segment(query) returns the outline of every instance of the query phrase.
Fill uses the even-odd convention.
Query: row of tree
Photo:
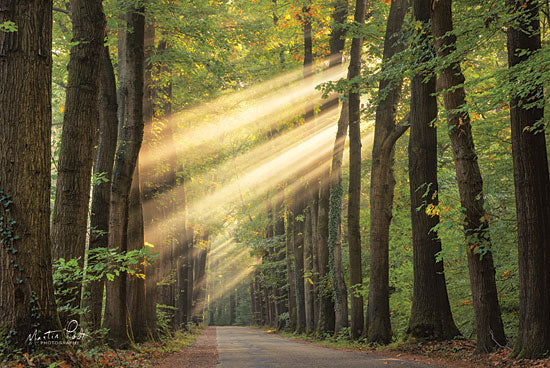
[[[362,247],[359,214],[362,173],[360,120],[361,116],[360,85],[363,25],[374,4],[356,0],[354,17],[349,68],[336,139],[331,157],[321,157],[317,166],[323,169],[319,175],[297,174],[298,190],[281,188],[271,194],[276,202],[267,206],[266,243],[259,251],[263,263],[249,285],[255,323],[288,328],[299,333],[337,334],[348,327],[353,338],[366,337],[370,342],[388,344],[393,335],[390,321],[389,246],[395,183],[393,168],[396,142],[409,128],[408,164],[414,276],[412,308],[406,333],[409,337],[425,339],[450,339],[461,334],[452,317],[438,233],[440,208],[438,182],[438,96],[442,97],[460,198],[464,239],[466,244],[477,339],[477,351],[486,352],[507,344],[500,310],[482,177],[475,148],[462,68],[463,51],[459,34],[453,28],[452,0],[391,0],[386,27],[381,69],[378,75],[379,91],[376,101],[370,189],[369,275],[362,275]],[[517,217],[520,291],[519,326],[513,357],[536,357],[546,354],[550,341],[550,324],[548,311],[548,270],[544,268],[548,250],[549,175],[544,127],[544,95],[542,82],[530,77],[530,85],[520,85],[527,78],[520,72],[539,73],[531,67],[541,52],[540,9],[542,1],[508,1],[506,19],[487,19],[486,28],[494,21],[506,28],[510,87],[510,116]],[[346,241],[349,247],[349,282],[347,286],[343,275],[341,218],[343,189],[341,175],[345,136],[349,126],[349,185]],[[331,37],[331,62],[340,63],[344,44],[342,30],[348,7],[347,1],[335,1]],[[304,73],[308,74],[311,48],[311,23],[303,22],[304,46]],[[404,76],[410,76],[408,107],[400,101],[404,92]],[[368,304],[365,309],[363,288],[364,276],[369,280]],[[413,18],[404,22],[410,5]],[[301,13],[307,20],[307,6]]]
[[[28,336],[59,329],[75,318],[92,334],[102,327],[107,329],[106,342],[117,347],[158,337],[193,322],[201,324],[205,300],[207,255],[209,244],[209,231],[184,221],[184,226],[175,226],[168,218],[176,206],[185,208],[185,197],[159,197],[166,191],[182,185],[185,179],[175,154],[140,168],[139,157],[156,155],[174,136],[170,126],[162,122],[171,114],[171,87],[153,85],[158,74],[168,72],[153,58],[171,47],[165,36],[155,36],[154,12],[137,3],[124,3],[116,15],[119,29],[106,27],[103,2],[76,0],[54,9],[51,1],[34,1],[23,3],[8,1],[0,3],[1,110],[5,112],[1,115],[0,227],[1,261],[0,332],[6,339],[8,349],[28,347]],[[72,40],[67,71],[61,140],[56,167],[55,200],[50,224],[50,201],[52,109],[52,11],[71,18],[67,37]],[[55,274],[69,260],[76,260],[77,269],[68,274]],[[111,54],[109,38],[118,39],[118,57]],[[113,66],[113,57],[117,62],[117,71]]]

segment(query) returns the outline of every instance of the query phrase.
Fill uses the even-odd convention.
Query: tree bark
[[[348,234],[350,269],[350,284],[352,288],[362,287],[361,246],[360,221],[361,163],[360,101],[360,87],[358,83],[354,83],[349,92],[349,128],[350,152],[348,216]],[[350,300],[351,334],[355,339],[362,335],[364,327],[363,297],[352,290]],[[363,42],[363,38],[355,37],[352,42],[348,80],[352,80],[361,75],[361,58]],[[357,0],[354,21],[360,24],[364,24],[366,9],[366,0]]]
[[[108,248],[109,215],[112,174],[118,134],[117,99],[116,82],[109,49],[106,45],[101,57],[101,69],[99,95],[99,127],[98,148],[96,152],[94,167],[94,174],[105,173],[106,181],[101,181],[94,185],[92,192],[92,197],[90,223],[91,230],[89,244],[89,249]],[[101,327],[104,281],[93,281],[89,287],[90,294],[87,303],[90,309],[87,320],[88,326],[92,331]],[[88,259],[88,268],[93,267],[94,259]]]
[[[483,184],[481,173],[478,165],[471,128],[470,117],[467,111],[457,113],[466,103],[466,96],[464,88],[465,79],[459,62],[454,62],[440,72],[439,79],[441,87],[444,91],[444,102],[448,115],[447,120],[456,168],[456,175],[461,201],[461,207],[465,209],[464,229],[469,248],[467,253],[474,310],[476,318],[477,352],[482,353],[490,352],[499,345],[506,345],[506,339],[499,306],[489,231],[489,224],[485,218]],[[445,58],[456,51],[456,37],[453,33],[452,10],[452,0],[440,0],[433,5],[432,16],[432,30],[438,56]]]
[[[313,280],[312,276],[313,268],[313,253],[312,230],[311,212],[308,206],[304,213],[304,290],[305,312],[305,319],[306,333],[310,334],[314,332],[314,322],[315,318],[314,313],[315,297]]]
[[[303,218],[304,208],[304,201],[302,197],[303,193],[299,190],[295,195],[293,207],[293,219],[294,223],[293,230],[294,271],[294,276],[296,300],[296,333],[300,334],[305,332],[306,323],[305,306],[304,273],[304,222]]]
[[[330,168],[327,168],[320,176],[320,180],[319,196],[317,204],[318,209],[316,225],[314,227],[314,234],[316,239],[316,247],[318,255],[318,261],[319,283],[316,287],[319,298],[319,314],[317,326],[318,332],[325,333],[333,333],[335,329],[335,308],[332,288],[328,286],[329,279],[334,268],[334,264],[331,259],[328,242],[329,232],[330,188]],[[329,67],[337,67],[342,64],[342,53],[345,46],[345,36],[346,32],[343,26],[346,22],[348,11],[348,0],[333,0],[334,10],[332,16],[334,24],[332,28],[329,42],[330,48]],[[323,105],[327,108],[332,106],[338,104],[338,98],[332,95],[329,100]],[[340,316],[340,321],[344,320],[343,316]]]
[[[60,328],[53,290],[49,220],[50,216],[51,129],[52,31],[52,1],[26,1],[0,0],[0,23],[11,21],[17,25],[17,32],[0,32],[0,124],[0,217],[0,286],[0,324],[3,340],[10,348],[28,349],[25,340],[35,329],[42,333]]]
[[[145,301],[145,281],[141,276],[129,275],[127,279],[128,320],[129,324],[129,330],[134,342],[141,342],[145,341],[147,337],[147,333]],[[129,198],[129,208],[128,231],[127,237],[128,239],[127,251],[143,249],[144,244],[143,210],[142,208],[140,182],[139,164],[136,164],[133,176]],[[134,271],[140,275],[144,275],[145,270],[142,263],[134,266]]]
[[[535,126],[544,118],[544,92],[542,83],[530,87],[530,92],[520,95],[517,91],[513,91],[510,106],[513,163],[517,213],[520,304],[518,335],[512,355],[517,358],[536,358],[547,354],[550,349],[550,314],[546,311],[550,310],[550,271],[548,267],[550,259],[550,186],[544,125],[540,127]],[[517,17],[517,24],[509,25],[507,33],[508,60],[510,68],[517,67],[530,60],[534,52],[541,50],[541,43],[538,1],[530,0],[525,1],[510,0],[506,2]],[[538,103],[538,105],[530,108],[524,105]]]
[[[144,66],[144,9],[133,8],[127,12],[128,33],[126,35],[126,81],[127,101],[125,111],[125,118],[119,129],[119,142],[115,158],[111,196],[109,232],[109,247],[123,251],[127,251],[128,207],[128,200],[132,179],[133,172],[136,164],[143,136],[143,88]],[[127,323],[126,278],[123,272],[120,276],[112,282],[107,282],[107,302],[105,316],[105,326],[110,329],[107,337],[108,343],[118,347],[128,344]]]
[[[286,220],[286,256],[287,274],[287,278],[289,293],[288,305],[289,313],[289,326],[286,326],[292,331],[294,331],[296,327],[296,292],[294,278],[294,255],[293,248],[294,226],[294,215],[291,208],[287,203]]]
[[[330,186],[328,240],[329,256],[329,263],[331,266],[331,276],[335,310],[335,329],[334,333],[338,334],[342,328],[349,326],[348,315],[348,298],[342,264],[341,237],[341,222],[342,200],[343,190],[341,177],[343,156],[349,121],[349,105],[347,101],[342,104],[341,114],[338,123],[338,127],[334,145],[331,169]]]
[[[140,151],[140,156],[143,157],[150,153],[149,149],[151,145],[154,113],[153,98],[153,88],[152,75],[153,65],[150,60],[154,53],[155,43],[155,24],[154,19],[149,19],[145,26],[144,43],[145,58],[146,62],[144,66],[144,89],[143,106],[144,128],[144,135],[142,147]],[[158,297],[158,289],[157,285],[158,279],[159,268],[158,258],[145,265],[144,272],[146,276],[145,283],[145,314],[147,333],[150,340],[154,340],[158,339],[157,328],[156,306]],[[146,206],[146,201],[150,200],[150,189],[153,181],[150,169],[144,168],[140,164],[140,181],[143,211],[144,233],[144,240],[150,245],[158,245],[156,241],[147,230],[154,220],[156,212],[151,206]],[[152,252],[158,252],[154,247]]]
[[[389,234],[392,216],[395,181],[393,168],[394,164],[394,147],[396,140],[405,132],[406,127],[396,126],[395,117],[404,77],[400,75],[389,79],[380,80],[379,95],[386,96],[378,103],[376,114],[374,140],[372,155],[370,199],[370,282],[367,315],[367,337],[369,342],[383,344],[390,343],[392,336],[389,306]],[[398,0],[391,3],[387,24],[384,45],[383,63],[388,61],[397,53],[404,49],[404,45],[400,43],[398,39],[409,4],[409,0]]]
[[[409,157],[409,167],[413,245],[413,253],[414,281],[412,307],[407,334],[414,338],[433,339],[448,339],[460,335],[451,314],[444,274],[443,261],[436,262],[436,254],[441,251],[441,243],[436,231],[432,230],[439,222],[439,215],[433,210],[438,204],[437,159],[437,137],[434,122],[437,116],[437,103],[435,95],[435,77],[432,71],[428,71],[429,80],[425,83],[426,75],[418,73],[414,75],[411,84],[411,97]],[[413,13],[415,21],[421,22],[420,48],[424,52],[418,64],[429,61],[434,51],[428,40],[431,0],[413,0]]]
[[[84,261],[87,231],[87,226],[94,147],[96,143],[96,134],[99,127],[98,114],[98,96],[100,76],[101,58],[104,46],[105,19],[101,0],[70,0],[73,38],[68,67],[68,80],[66,92],[65,110],[59,159],[55,201],[52,220],[52,258],[79,259],[78,264],[83,267]],[[79,318],[73,314],[80,305],[80,291],[77,296],[71,295],[68,300],[62,297],[61,304],[70,306],[71,310],[63,315],[62,319]],[[77,288],[80,281],[71,287]]]

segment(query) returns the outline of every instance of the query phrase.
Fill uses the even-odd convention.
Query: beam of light
[[[165,123],[175,131],[178,137],[172,142],[162,145],[161,149],[146,151],[140,157],[142,167],[146,169],[174,154],[179,155],[205,148],[212,142],[216,142],[226,135],[237,131],[242,128],[249,127],[255,132],[271,127],[278,123],[289,120],[298,115],[312,105],[320,105],[323,101],[321,92],[314,88],[321,83],[339,79],[345,76],[345,69],[340,66],[327,69],[304,79],[296,79],[296,71],[289,74],[236,93],[196,107],[185,110],[168,118]]]
[[[337,115],[337,108],[333,110],[325,113],[320,119],[322,123],[305,140],[299,141],[289,146],[283,143],[286,135],[277,138],[274,142],[267,142],[263,146],[272,149],[273,154],[269,155],[266,159],[259,162],[252,156],[248,156],[254,164],[250,169],[245,171],[240,177],[198,201],[191,201],[187,210],[188,218],[196,220],[214,215],[219,208],[225,204],[241,200],[243,188],[247,188],[256,195],[261,195],[271,188],[305,170],[317,163],[318,158],[331,152],[337,126],[333,123]],[[179,227],[184,226],[184,219],[179,213],[175,213],[167,220]],[[164,195],[178,197],[177,192],[182,188],[177,188]],[[233,174],[238,170],[232,170]]]
[[[229,280],[221,287],[215,286],[217,287],[210,291],[209,298],[209,302],[214,301],[223,297],[223,296],[227,291],[232,290],[239,284],[244,280],[250,276],[256,269],[256,265],[250,265],[245,268],[235,275]]]
[[[190,202],[187,212],[188,220],[195,221],[214,218],[230,203],[244,203],[244,196],[247,200],[263,196],[284,181],[289,182],[285,191],[286,195],[291,195],[303,185],[304,181],[316,180],[331,164],[335,132],[334,120],[336,112],[326,112],[324,118],[318,119],[323,122],[314,128],[309,128],[309,135],[304,133],[305,125],[298,135],[299,139],[291,144],[287,144],[291,137],[293,132],[288,133],[249,152],[215,170],[220,173],[230,172],[234,174],[238,172],[244,172],[238,178],[209,194]],[[168,220],[172,226],[179,227],[183,226],[185,219],[179,211],[171,214]],[[370,155],[370,150],[372,146],[373,132],[362,137],[364,157]],[[177,198],[181,188],[176,188],[165,195]],[[161,223],[148,231],[162,232]],[[302,181],[295,181],[296,174],[300,174]],[[240,167],[236,162],[246,163],[245,167]],[[349,162],[344,156],[344,167]],[[347,155],[347,150],[343,153]]]

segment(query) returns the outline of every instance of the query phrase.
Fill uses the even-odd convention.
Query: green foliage
[[[148,246],[141,249],[124,252],[119,252],[115,249],[101,248],[92,249],[88,251],[88,262],[86,270],[83,270],[79,259],[74,259],[66,260],[61,258],[53,262],[53,278],[58,309],[61,312],[69,313],[71,315],[84,315],[89,309],[85,306],[79,307],[75,309],[73,305],[79,305],[80,297],[80,292],[83,287],[84,291],[84,299],[89,296],[89,287],[90,283],[102,280],[112,281],[122,273],[126,273],[132,277],[136,277],[145,278],[145,275],[137,273],[135,266],[144,262],[150,263],[159,255],[150,253]]]
[[[12,32],[16,32],[17,30],[17,25],[12,21],[5,21],[1,23],[0,24],[0,32],[7,32],[5,33]]]

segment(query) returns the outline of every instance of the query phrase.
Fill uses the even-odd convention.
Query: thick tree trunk
[[[107,180],[98,182],[92,189],[92,197],[90,223],[91,230],[89,244],[89,249],[108,248],[108,241],[110,198],[112,174],[118,134],[118,128],[116,84],[114,72],[108,47],[105,47],[101,59],[101,68],[99,98],[99,131],[98,146],[94,166],[94,174],[104,173]],[[90,310],[86,320],[91,331],[101,328],[104,281],[100,280],[91,283],[89,287],[90,294],[86,302]],[[94,259],[88,259],[88,267],[94,267]]]
[[[438,206],[437,157],[437,141],[436,128],[433,123],[437,116],[437,103],[435,95],[435,75],[431,76],[425,83],[426,74],[415,74],[411,82],[411,99],[409,157],[410,192],[411,200],[411,216],[413,240],[414,265],[414,280],[412,308],[407,334],[414,338],[437,339],[448,339],[457,336],[459,332],[453,321],[449,303],[443,266],[443,261],[436,262],[436,254],[441,251],[441,243],[436,231],[431,230],[439,223],[439,215],[431,210]],[[431,0],[413,0],[414,18],[422,24],[420,42],[424,42],[424,54],[419,63],[427,62],[433,53],[432,46],[428,44],[428,23],[430,19]]]
[[[512,355],[519,358],[534,358],[548,354],[550,346],[550,270],[547,266],[550,262],[550,189],[546,143],[544,125],[537,128],[537,124],[544,118],[544,92],[542,83],[530,87],[530,92],[522,96],[515,92],[510,103],[512,146],[517,214],[518,235],[520,306],[518,335]],[[516,18],[518,23],[508,27],[508,61],[511,68],[519,66],[541,49],[541,42],[539,16],[539,1],[507,0],[515,14],[522,14]],[[537,103],[540,105],[529,108],[524,105]]]
[[[153,19],[149,19],[145,26],[144,45],[145,58],[146,62],[144,66],[144,87],[143,108],[144,130],[144,141],[139,155],[144,158],[149,153],[148,149],[151,143],[153,118],[154,116],[152,78],[153,63],[149,61],[153,55],[155,46],[155,24]],[[157,328],[156,307],[158,291],[157,283],[158,279],[158,258],[145,266],[144,272],[146,276],[145,283],[145,315],[147,332],[149,339],[153,340],[157,339]],[[147,243],[155,245],[156,241],[148,234],[147,229],[151,224],[155,215],[155,211],[145,205],[146,200],[149,200],[149,189],[152,185],[151,170],[143,169],[140,164],[140,183],[143,209],[144,235],[144,239]],[[158,252],[154,247],[151,252]]]
[[[51,164],[50,137],[51,133],[52,23],[52,1],[31,1],[21,2],[9,0],[0,0],[0,24],[9,20],[17,24],[17,32],[0,32],[0,130],[0,216],[3,220],[0,224],[0,285],[0,324],[3,336],[2,341],[10,348],[19,348],[24,351],[27,347],[26,338],[36,330],[42,333],[59,328],[53,289],[49,222],[50,218],[50,176]]]
[[[349,93],[349,126],[350,154],[348,216],[348,234],[350,269],[350,284],[352,288],[362,287],[361,248],[360,219],[361,164],[361,143],[360,120],[360,88],[358,84],[353,84]],[[363,333],[364,325],[363,297],[352,291],[350,301],[351,333],[354,338],[360,337]],[[348,80],[352,80],[361,74],[361,58],[363,42],[363,38],[353,38],[352,42]],[[354,21],[361,24],[365,22],[366,0],[357,0]]]
[[[111,192],[111,198],[109,232],[109,247],[123,251],[127,251],[128,207],[128,198],[130,190],[133,172],[135,168],[143,136],[143,117],[142,113],[143,95],[144,60],[144,23],[143,8],[130,10],[127,15],[127,22],[129,31],[126,35],[126,80],[127,100],[124,120],[121,124],[119,131],[119,142],[115,159]],[[110,344],[118,347],[126,345],[128,341],[127,328],[126,278],[124,273],[112,282],[107,282],[107,302],[105,314],[105,327],[109,328],[107,339]]]
[[[342,328],[349,326],[348,315],[348,298],[342,264],[341,237],[341,222],[342,200],[343,190],[341,177],[343,156],[349,121],[349,106],[347,101],[342,104],[341,114],[338,123],[338,127],[334,145],[331,169],[330,187],[328,240],[329,254],[329,262],[331,266],[331,277],[335,309],[335,329],[334,333],[338,334]]]
[[[52,254],[54,259],[79,259],[79,265],[83,268],[87,231],[88,210],[90,195],[91,175],[97,131],[99,127],[98,114],[98,97],[101,63],[99,62],[104,46],[105,19],[101,0],[71,0],[71,19],[74,44],[71,48],[68,68],[68,78],[59,162],[55,201],[52,220]],[[68,300],[62,297],[61,304],[76,308],[80,306],[80,293],[71,295]],[[73,309],[63,315],[62,319],[79,318],[71,313],[77,312]],[[78,290],[78,283],[71,286]]]
[[[129,325],[128,329],[135,342],[141,342],[145,341],[147,337],[145,299],[145,281],[141,276],[129,275],[127,279],[128,320]],[[141,193],[139,181],[139,164],[136,164],[133,176],[129,199],[128,240],[127,251],[143,249],[144,245],[143,211],[141,200]],[[137,274],[144,275],[144,268],[142,264],[137,264],[134,269]]]
[[[468,260],[473,304],[476,317],[477,352],[484,353],[492,351],[497,345],[506,345],[506,339],[499,306],[489,231],[489,224],[485,219],[483,183],[477,160],[471,128],[470,117],[467,111],[455,113],[466,104],[466,98],[464,86],[465,79],[458,62],[454,62],[440,72],[439,79],[441,87],[444,91],[444,102],[448,115],[447,119],[456,169],[456,174],[462,207],[465,211],[464,229],[469,248],[468,253]],[[433,6],[432,19],[432,29],[438,56],[446,57],[456,51],[456,38],[453,33],[452,10],[452,0],[440,0]]]
[[[394,146],[396,141],[405,131],[406,127],[400,127],[395,124],[396,109],[400,96],[403,76],[397,76],[391,79],[381,80],[379,87],[379,94],[386,96],[380,102],[377,108],[376,114],[371,176],[370,201],[371,206],[370,217],[370,282],[367,317],[367,337],[370,342],[382,344],[386,344],[391,341],[392,333],[389,306],[389,233],[391,224],[395,183],[393,167],[394,163]],[[387,24],[384,46],[383,63],[387,61],[404,48],[399,42],[397,35],[401,30],[406,12],[409,4],[409,0],[398,0],[391,3]]]

